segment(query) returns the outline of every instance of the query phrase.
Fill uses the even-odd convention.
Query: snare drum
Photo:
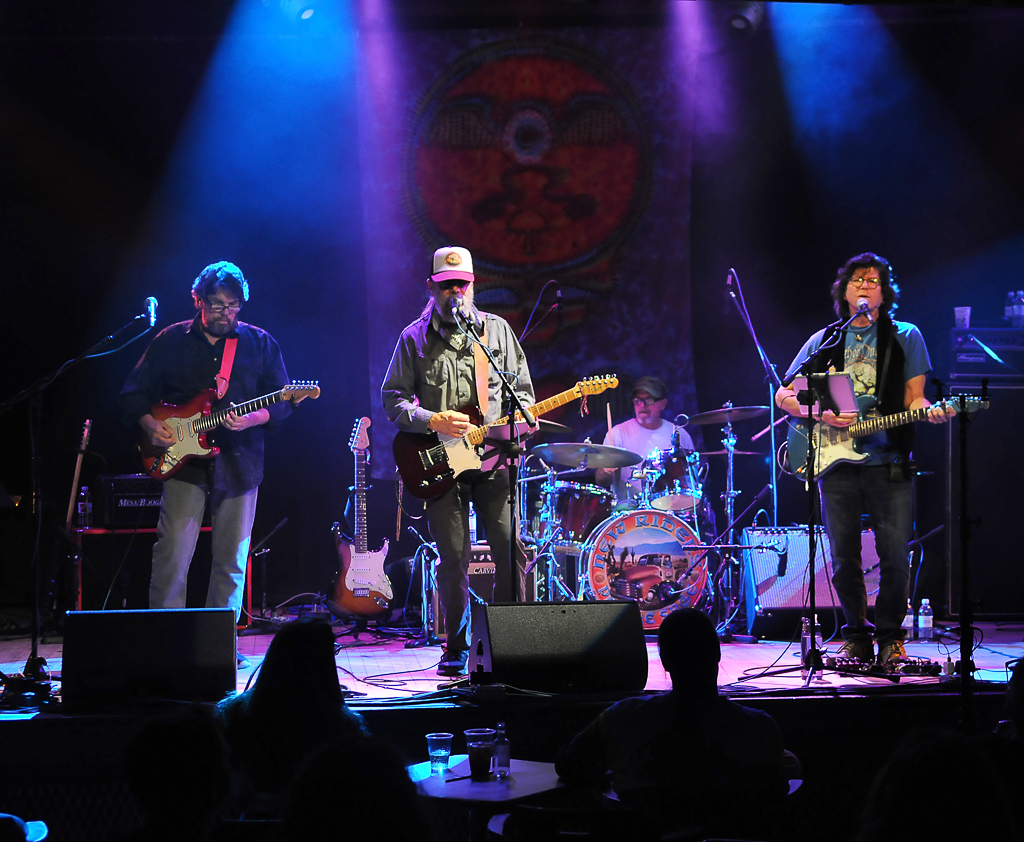
[[[553,508],[557,523],[561,528],[561,539],[566,542],[583,543],[597,525],[610,516],[613,496],[609,490],[599,486],[568,482],[557,482],[553,491],[546,492],[553,495],[554,504]]]
[[[587,573],[588,596],[599,601],[627,598],[636,601],[640,607],[643,625],[647,629],[657,629],[670,613],[685,607],[704,608],[710,590],[706,551],[697,548],[701,543],[689,525],[678,516],[664,511],[647,509],[624,513],[607,519],[596,528],[584,545],[581,562]]]
[[[700,454],[695,451],[689,451],[679,448],[661,450],[650,458],[657,472],[651,496],[651,505],[658,510],[681,512],[693,510],[700,502],[703,496],[700,480]]]

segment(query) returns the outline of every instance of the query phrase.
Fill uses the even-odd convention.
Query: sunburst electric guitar
[[[810,426],[810,441],[815,450],[812,474],[819,479],[837,465],[843,463],[857,463],[867,459],[870,455],[859,450],[857,439],[892,428],[925,420],[930,406],[882,416],[865,416],[866,410],[875,403],[875,397],[868,395],[858,397],[860,420],[846,427],[836,427],[820,422],[809,422],[805,419],[790,418],[787,438],[789,466],[799,479],[806,479],[806,464],[808,445],[808,430]],[[965,400],[966,411],[971,412],[987,407],[987,403],[976,399]],[[957,400],[934,404],[960,411]]]
[[[339,524],[335,523],[332,529],[336,542],[340,566],[328,603],[331,612],[338,616],[366,619],[378,619],[387,614],[393,594],[392,586],[384,571],[384,563],[388,550],[388,542],[386,538],[380,550],[368,552],[366,522],[366,465],[369,460],[369,444],[367,430],[371,423],[369,418],[364,417],[356,421],[349,444],[355,458],[355,480],[354,491],[356,524],[354,541],[347,540],[341,533]]]
[[[419,434],[402,431],[396,434],[393,444],[394,459],[406,488],[412,495],[421,499],[433,499],[446,492],[463,472],[481,468],[484,442],[491,430],[497,430],[509,424],[509,416],[491,423],[472,427],[461,436],[446,436],[435,433]],[[571,401],[617,387],[618,381],[615,375],[589,377],[579,382],[572,388],[527,408],[535,418]],[[462,408],[461,412],[473,415],[473,408]],[[522,415],[516,412],[516,423],[523,423]]]
[[[219,454],[220,448],[208,445],[207,435],[225,420],[229,413],[243,415],[285,400],[297,404],[306,398],[319,398],[320,389],[316,381],[292,383],[278,391],[214,412],[210,410],[216,398],[216,389],[204,390],[186,404],[176,405],[161,403],[154,405],[151,410],[153,417],[168,424],[175,433],[175,441],[170,447],[162,448],[154,445],[144,436],[140,439],[139,450],[145,471],[157,479],[166,479],[172,476],[192,458],[210,458]]]

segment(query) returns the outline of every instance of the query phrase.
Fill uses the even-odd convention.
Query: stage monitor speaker
[[[236,632],[234,611],[228,608],[201,609],[124,610],[68,612],[64,632],[61,693],[63,701],[70,705],[119,704],[158,699],[194,701],[217,701],[236,688]]]
[[[468,665],[472,684],[501,683],[519,688],[553,693],[640,692],[646,686],[648,666],[647,652],[640,612],[636,602],[592,602],[474,605],[472,642]]]
[[[753,548],[743,550],[743,588],[749,634],[760,639],[791,640],[798,631],[804,606],[808,603],[809,570],[808,557],[808,526],[793,527],[744,528],[742,544]],[[816,527],[815,585],[816,609],[823,632],[828,635],[835,629],[835,616],[843,623],[842,612],[831,581],[832,563],[829,538],[822,527]],[[861,552],[870,614],[877,597],[880,573],[873,531],[864,530],[861,537]]]

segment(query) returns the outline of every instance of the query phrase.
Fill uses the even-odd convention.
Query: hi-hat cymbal
[[[640,455],[623,449],[609,446],[586,443],[553,443],[540,445],[532,449],[531,453],[538,456],[546,463],[573,467],[614,469],[638,464],[644,459]]]
[[[688,423],[700,425],[711,424],[727,424],[760,416],[769,412],[769,406],[751,406],[749,407],[733,407],[714,410],[690,416]]]

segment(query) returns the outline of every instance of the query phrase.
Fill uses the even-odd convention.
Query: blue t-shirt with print
[[[862,395],[874,395],[877,376],[877,323],[862,329],[847,328],[844,349],[844,371],[851,375],[855,392],[859,400]],[[919,329],[911,323],[893,320],[893,327],[896,332],[896,338],[905,355],[904,376],[905,381],[928,373],[931,369],[931,363],[923,337]],[[858,450],[874,455],[860,464],[882,464],[892,460],[887,434],[883,431],[857,440]],[[823,328],[810,337],[798,353],[787,371],[787,378],[791,377],[805,359],[820,348],[826,329]],[[865,414],[869,417],[877,410],[870,410]]]

